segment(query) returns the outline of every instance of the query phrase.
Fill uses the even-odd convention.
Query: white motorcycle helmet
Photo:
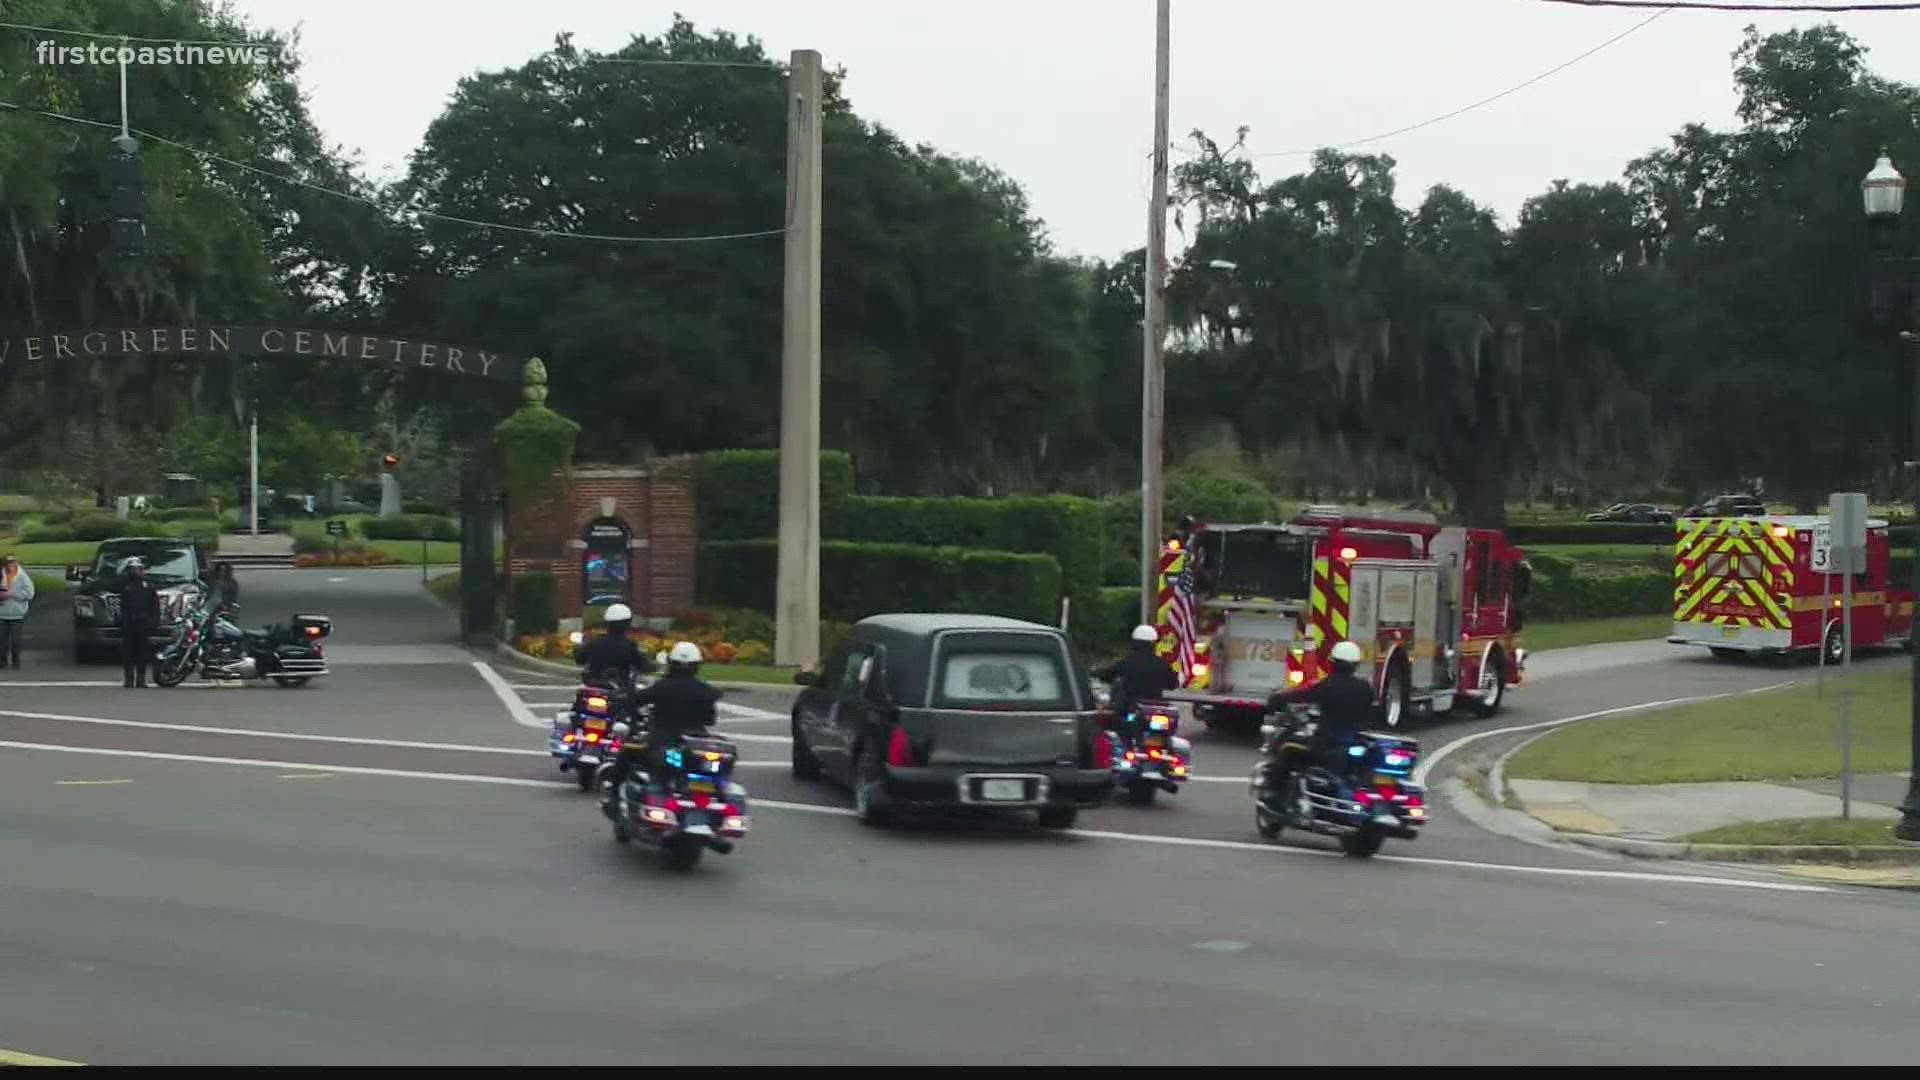
[[[696,666],[703,662],[703,655],[700,649],[695,643],[683,640],[674,644],[667,654],[667,660],[673,664]]]
[[[1362,652],[1357,644],[1349,640],[1342,640],[1333,646],[1329,655],[1331,661],[1337,665],[1344,665],[1349,668],[1356,668],[1363,659]]]
[[[1157,630],[1151,625],[1142,624],[1135,627],[1131,634],[1131,640],[1138,643],[1151,644],[1157,642],[1159,635]]]
[[[630,623],[633,618],[633,612],[627,605],[620,603],[614,603],[607,608],[604,614],[604,623]]]

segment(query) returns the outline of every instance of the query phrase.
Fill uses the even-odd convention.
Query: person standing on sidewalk
[[[31,576],[19,563],[16,556],[10,552],[0,564],[0,668],[21,668],[21,655],[25,621],[31,603],[35,597],[35,587]]]
[[[121,568],[122,582],[119,591],[125,688],[145,688],[148,667],[151,662],[152,650],[151,638],[160,623],[160,605],[158,593],[147,579],[145,563],[137,557],[128,559]]]

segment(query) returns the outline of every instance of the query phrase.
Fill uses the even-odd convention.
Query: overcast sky
[[[254,24],[301,33],[304,81],[316,120],[333,140],[362,154],[373,176],[394,176],[464,74],[521,64],[566,30],[585,48],[611,52],[636,33],[659,34],[680,11],[701,27],[759,37],[773,55],[810,47],[847,72],[846,90],[857,111],[915,141],[988,160],[1021,182],[1061,250],[1109,258],[1144,242],[1152,134],[1153,0],[417,0],[232,0]],[[1226,141],[1243,124],[1266,176],[1282,176],[1307,160],[1289,151],[1358,140],[1437,116],[1523,83],[1643,21],[1653,12],[1570,7],[1527,0],[1173,0],[1171,112],[1176,151],[1195,127]],[[1558,178],[1604,181],[1688,120],[1730,125],[1734,103],[1729,56],[1750,21],[1767,31],[1811,23],[1816,17],[1672,11],[1565,70],[1465,115],[1366,146],[1398,159],[1402,202],[1415,202],[1432,183],[1451,182],[1510,221],[1524,199]],[[1831,16],[1869,46],[1869,64],[1886,77],[1920,82],[1920,12]]]

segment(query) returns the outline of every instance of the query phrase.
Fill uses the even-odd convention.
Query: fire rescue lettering
[[[1680,523],[1676,548],[1674,601],[1676,622],[1696,622],[1767,629],[1791,629],[1790,615],[1775,594],[1791,594],[1795,578],[1792,538],[1776,536],[1764,519],[1706,519]]]

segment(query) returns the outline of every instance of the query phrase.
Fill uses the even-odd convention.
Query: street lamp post
[[[1911,287],[1920,281],[1914,273],[1920,259],[1902,254],[1895,240],[1907,183],[1884,150],[1861,184],[1863,207],[1875,234],[1875,264],[1882,281],[1876,283],[1877,300],[1885,301],[1885,286],[1898,275]],[[1909,779],[1909,787],[1895,831],[1897,839],[1920,842],[1920,651],[1911,628],[1909,644],[1913,655]],[[1906,466],[1909,473],[1920,468],[1920,365],[1914,370],[1912,454]],[[1912,561],[1913,585],[1916,601],[1920,603],[1920,550]],[[1913,479],[1915,525],[1920,527],[1920,479]],[[1920,289],[1912,289],[1911,300],[1916,326],[1920,326]],[[1903,331],[1900,338],[1909,344],[1920,343],[1920,338],[1910,331]]]

